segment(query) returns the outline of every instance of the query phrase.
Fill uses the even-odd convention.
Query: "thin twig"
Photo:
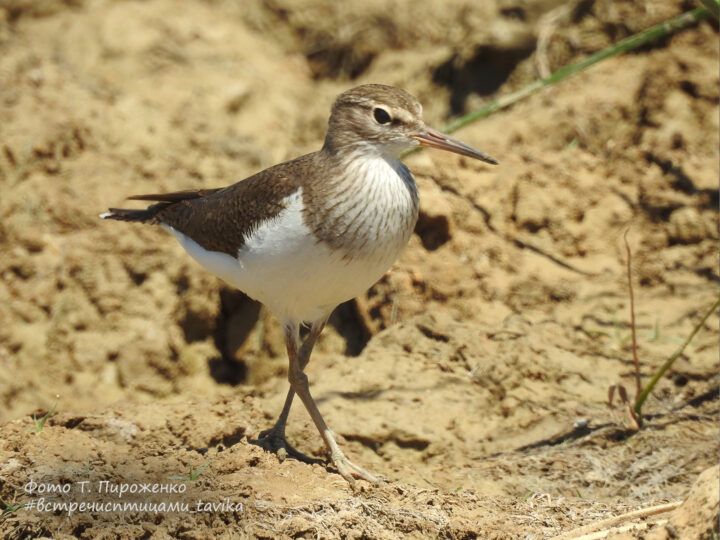
[[[572,2],[567,4],[562,4],[543,15],[538,21],[537,26],[537,44],[535,56],[536,67],[538,74],[542,79],[551,76],[550,64],[548,60],[548,49],[553,35],[558,27],[570,14],[575,7]]]
[[[600,530],[604,530],[613,527],[631,520],[645,518],[649,516],[672,511],[681,505],[683,501],[678,501],[633,511],[619,516],[592,523],[552,538],[551,540],[565,540],[576,539],[584,535]]]
[[[631,251],[627,237],[629,231],[629,227],[625,232],[623,237],[627,254],[627,276],[629,291],[631,323],[632,347],[634,366],[634,372],[636,384],[636,401],[642,390],[640,375],[640,370],[637,349],[636,328],[634,298],[634,293],[632,281],[632,275],[631,266],[632,256]],[[640,417],[637,421],[641,422]]]

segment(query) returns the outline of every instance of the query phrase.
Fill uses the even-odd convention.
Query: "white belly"
[[[282,321],[314,321],[327,317],[337,305],[363,293],[389,269],[407,242],[410,231],[389,231],[371,251],[358,257],[343,257],[344,253],[333,249],[318,241],[304,223],[302,217],[302,189],[286,199],[286,209],[274,218],[263,223],[246,241],[236,258],[224,253],[209,251],[187,236],[168,226],[164,227],[173,233],[187,252],[205,268],[229,284],[266,305]]]

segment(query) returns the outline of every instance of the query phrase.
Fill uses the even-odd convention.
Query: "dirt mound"
[[[286,390],[286,362],[279,325],[265,309],[202,271],[162,229],[98,221],[97,214],[132,194],[228,185],[266,166],[320,147],[333,97],[353,84],[376,82],[403,86],[423,101],[427,122],[440,128],[446,119],[689,7],[679,0],[651,8],[627,1],[561,2],[429,2],[371,3],[286,0],[267,2],[13,2],[0,6],[0,170],[0,499],[9,504],[38,500],[21,489],[27,482],[160,483],[210,465],[187,488],[188,501],[243,502],[243,511],[172,514],[77,512],[69,519],[28,509],[11,512],[0,524],[4,536],[228,536],[237,530],[255,536],[358,536],[547,537],[635,509],[684,499],[695,478],[717,460],[718,318],[713,315],[646,404],[647,427],[635,435],[605,405],[610,384],[633,386],[624,233],[629,228],[642,372],[647,376],[677,348],[718,293],[718,25],[704,23],[638,51],[608,61],[466,129],[457,136],[501,160],[498,168],[430,151],[407,156],[421,191],[421,214],[416,233],[396,266],[363,297],[340,307],[317,345],[308,373],[318,405],[354,460],[393,482],[355,494],[326,469],[268,456],[249,442],[279,413]],[[299,406],[290,414],[289,439],[307,454],[323,456],[322,442]],[[58,410],[38,435],[30,433],[33,411]],[[696,525],[672,517],[680,535]]]
[[[365,485],[355,493],[340,476],[327,471],[323,466],[278,459],[248,441],[247,434],[257,432],[259,415],[251,398],[208,401],[195,399],[179,404],[118,403],[112,410],[88,414],[58,414],[38,433],[30,433],[31,421],[11,421],[0,429],[3,439],[14,447],[0,451],[0,473],[6,486],[16,486],[16,497],[9,503],[29,505],[1,525],[5,537],[97,538],[106,536],[133,538],[149,535],[202,538],[223,538],[238,534],[261,538],[292,537],[337,537],[354,534],[360,537],[384,538],[441,536],[451,538],[511,538],[548,537],[582,525],[592,528],[601,519],[636,507],[630,496],[610,504],[588,499],[579,493],[552,494],[527,488],[538,482],[562,482],[566,491],[568,474],[577,473],[578,458],[600,441],[585,436],[582,444],[572,442],[546,458],[542,471],[532,465],[543,461],[543,453],[525,450],[524,465],[511,463],[505,455],[474,460],[484,476],[507,480],[512,469],[525,484],[516,496],[458,486],[451,490],[418,476],[419,483],[404,471],[390,473],[392,482],[376,486]],[[697,531],[702,539],[718,504],[712,505],[712,483],[718,468],[704,474],[688,500],[658,531]],[[637,436],[645,444],[665,443],[668,437],[645,432]],[[608,478],[599,467],[595,469],[595,482]],[[633,485],[648,484],[647,479],[632,478]]]

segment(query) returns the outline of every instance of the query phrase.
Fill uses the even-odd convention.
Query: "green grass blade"
[[[634,407],[636,414],[640,417],[643,404],[657,383],[689,344],[712,313],[716,312],[720,304],[720,297],[704,315],[684,342],[666,361],[656,372],[637,398]]]
[[[699,0],[709,11],[716,19],[720,19],[720,0]]]
[[[710,13],[709,9],[705,7],[699,7],[669,20],[651,27],[637,34],[630,36],[607,48],[597,52],[574,64],[561,68],[548,77],[534,82],[519,90],[501,97],[490,103],[447,124],[444,129],[448,134],[468,124],[493,113],[498,110],[505,108],[526,97],[573,74],[584,70],[598,62],[610,57],[638,48],[656,39],[667,36],[689,27],[708,17]],[[707,2],[716,3],[716,0],[707,0]]]

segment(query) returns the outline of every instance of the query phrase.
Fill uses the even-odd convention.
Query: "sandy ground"
[[[605,63],[455,134],[501,160],[497,168],[429,150],[406,158],[421,188],[421,218],[408,247],[392,270],[363,297],[339,307],[307,370],[317,402],[350,458],[389,480],[377,488],[361,482],[355,492],[329,467],[279,459],[251,443],[279,412],[287,389],[285,356],[278,324],[264,309],[201,270],[162,229],[97,220],[97,214],[132,194],[228,185],[260,169],[320,147],[333,96],[358,83],[377,82],[405,87],[423,102],[427,122],[440,128],[447,120],[622,38],[695,6],[686,2],[589,1],[393,2],[265,1],[5,1],[0,6],[0,496],[6,510],[0,522],[2,538],[235,538],[239,537],[366,538],[577,538],[595,528],[621,527],[595,538],[717,538],[718,432],[718,317],[713,314],[646,404],[644,429],[630,432],[621,413],[607,408],[608,387],[617,383],[634,393],[624,232],[629,229],[641,368],[645,379],[680,345],[718,295],[718,29],[708,22]],[[290,416],[289,439],[302,451],[324,459],[323,445],[307,414],[297,405]],[[43,503],[186,503],[189,509],[97,507],[48,510]],[[662,512],[609,522],[612,517],[660,504]],[[31,417],[55,411],[40,431]],[[120,498],[119,485],[135,486]]]

